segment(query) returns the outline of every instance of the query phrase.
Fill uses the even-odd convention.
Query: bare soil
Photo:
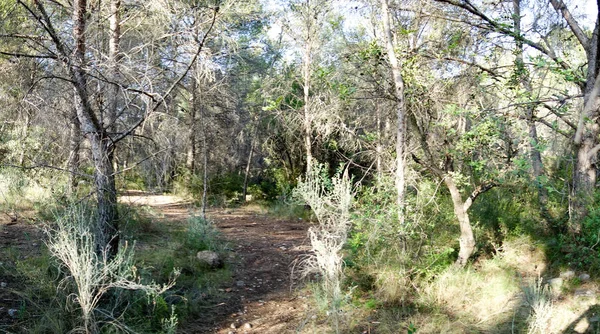
[[[309,310],[307,296],[298,291],[291,278],[294,262],[308,251],[306,235],[308,223],[302,220],[286,220],[270,216],[258,207],[246,206],[234,209],[211,209],[206,214],[216,225],[232,248],[232,252],[228,260],[233,268],[233,276],[231,282],[220,289],[228,297],[206,310],[210,315],[201,319],[189,319],[179,327],[181,333],[263,333],[268,334],[293,333],[301,329],[311,316]],[[173,196],[130,194],[121,198],[123,202],[151,206],[158,213],[164,216],[164,223],[175,229],[181,229],[190,215],[191,205]]]
[[[179,325],[179,333],[274,333],[292,333],[302,328],[310,318],[307,296],[292,284],[291,275],[294,261],[307,252],[306,231],[309,223],[301,220],[287,220],[269,216],[259,207],[247,206],[235,209],[212,209],[206,214],[217,226],[232,249],[227,261],[234,276],[219,289],[224,296],[206,310],[206,316],[196,319],[187,319]],[[0,323],[0,328],[21,328],[26,331],[26,324],[18,324],[18,318],[8,313],[19,309],[21,302],[19,287],[24,283],[10,273],[16,261],[41,254],[44,236],[40,228],[42,222],[34,220],[32,211],[28,215],[22,214],[16,219],[0,212],[0,270]],[[160,222],[167,231],[184,230],[193,208],[190,204],[175,196],[151,195],[138,192],[130,192],[120,198],[121,202],[133,205],[148,205],[156,212]],[[169,233],[161,233],[160,238],[169,239]],[[139,244],[140,248],[157,246]],[[157,240],[159,244],[169,240]]]

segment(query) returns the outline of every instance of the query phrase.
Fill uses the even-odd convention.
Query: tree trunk
[[[76,110],[74,110],[69,125],[69,155],[67,163],[67,168],[69,172],[69,177],[68,194],[71,195],[75,194],[77,187],[78,180],[77,175],[79,169],[80,159],[81,130]],[[77,108],[81,106],[76,93],[74,96],[74,103]]]
[[[456,265],[465,266],[469,258],[471,257],[475,250],[475,239],[467,211],[468,209],[466,203],[462,200],[460,192],[453,180],[451,176],[447,175],[444,179],[446,185],[450,192],[453,204],[455,216],[458,218],[461,235],[459,240],[460,248],[458,257],[456,261]]]
[[[120,51],[120,12],[121,0],[110,0],[110,9],[109,24],[110,28],[109,51],[108,58],[109,78],[114,81],[118,81],[118,65],[121,58]],[[111,84],[109,89],[107,117],[109,132],[117,132],[117,118],[119,86],[115,84]]]
[[[404,224],[404,208],[405,186],[405,177],[404,173],[405,165],[404,153],[405,131],[405,114],[404,91],[404,83],[401,72],[401,69],[396,56],[393,44],[393,38],[391,30],[390,15],[387,0],[381,0],[384,34],[388,57],[392,70],[395,91],[395,96],[397,100],[397,104],[396,108],[397,114],[396,141],[396,162],[395,183],[397,195],[398,219],[400,224]]]
[[[120,60],[122,57],[120,53],[120,40],[121,36],[120,31],[120,12],[121,0],[110,0],[110,6],[109,25],[110,33],[108,59],[108,64],[109,72],[108,77],[115,82],[117,82],[119,78],[119,72],[118,67]],[[115,134],[118,130],[117,124],[118,114],[118,102],[119,86],[111,83],[108,89],[109,93],[107,98],[108,102],[107,115],[107,124],[108,132]],[[117,171],[118,165],[115,157],[113,164],[113,170]],[[113,150],[117,150],[114,146]]]
[[[254,135],[251,141],[250,150],[245,170],[244,180],[243,187],[243,195],[242,200],[246,202],[247,188],[250,171],[251,164],[254,151],[254,147],[256,138],[256,135]]]
[[[547,220],[550,218],[547,207],[548,195],[546,188],[541,182],[541,176],[545,174],[540,150],[539,149],[539,141],[535,119],[535,105],[528,105],[526,108],[526,118],[528,129],[530,158],[532,166],[534,183],[537,189],[538,200],[542,217]],[[520,81],[527,94],[531,94],[533,90],[528,71],[525,70],[525,65],[523,57],[523,40],[515,39],[516,46],[515,55],[515,62],[520,76]],[[521,36],[521,0],[513,0],[513,22],[516,36]]]
[[[206,138],[206,130],[204,110],[201,106],[200,108],[200,120],[202,129],[203,161],[203,184],[202,203],[201,212],[202,219],[206,219],[207,196],[208,182],[208,150]]]
[[[574,140],[574,144],[576,151],[576,164],[574,169],[573,184],[573,188],[571,196],[571,217],[568,230],[572,234],[578,234],[581,229],[581,224],[588,212],[588,205],[592,202],[596,181],[596,168],[594,164],[598,151],[600,128],[599,109],[600,77],[598,69],[600,68],[599,50],[600,44],[598,40],[600,31],[600,14],[598,14],[594,31],[592,37],[587,46],[586,50],[588,58],[588,67],[587,80],[584,89],[584,109],[580,115]],[[557,1],[552,1],[553,6]]]
[[[384,146],[382,135],[381,109],[379,101],[376,100],[376,132],[377,136],[376,151],[376,168],[377,186],[379,187],[382,181],[383,169],[382,162],[383,144]]]
[[[72,60],[68,65],[76,95],[76,111],[83,133],[90,143],[94,168],[94,178],[96,190],[98,219],[95,229],[98,244],[97,249],[100,253],[108,246],[108,255],[112,257],[117,253],[119,241],[118,228],[117,198],[113,164],[114,147],[111,139],[96,116],[91,106],[88,92],[85,70],[86,66],[85,55],[86,45],[85,36],[86,0],[75,0],[73,7],[73,32],[75,43]]]
[[[21,151],[19,156],[19,160],[18,162],[19,166],[24,167],[25,155],[26,149],[27,151],[26,145],[27,139],[29,135],[29,131],[31,124],[31,118],[29,113],[25,111],[25,121],[23,127],[22,135],[20,140],[21,142]]]
[[[190,75],[192,76],[191,83],[190,111],[189,120],[188,147],[186,161],[186,166],[190,172],[191,176],[195,174],[196,164],[195,165],[196,149],[196,115],[197,111],[198,99],[197,93],[198,85],[195,77],[196,73],[194,72]]]
[[[306,158],[306,171],[307,175],[311,173],[313,163],[312,148],[312,117],[310,107],[310,81],[311,73],[312,51],[312,39],[311,32],[312,28],[308,25],[307,30],[307,37],[304,51],[303,68],[303,83],[304,105],[304,142]],[[310,8],[309,0],[307,0],[307,7]]]

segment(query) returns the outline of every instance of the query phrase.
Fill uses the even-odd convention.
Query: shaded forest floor
[[[448,270],[423,286],[411,312],[377,303],[377,296],[366,295],[356,299],[357,304],[347,320],[355,326],[347,333],[403,333],[412,324],[421,333],[508,333],[527,332],[534,318],[535,303],[526,296],[541,278],[548,282],[561,276],[562,287],[556,289],[557,296],[544,314],[548,316],[545,333],[600,333],[600,283],[596,278],[578,279],[579,272],[571,272],[566,268],[557,268],[550,274],[542,252],[526,240],[503,245],[502,255],[494,259],[482,260],[467,270]],[[326,333],[326,322],[315,308],[315,298],[290,278],[295,262],[310,249],[306,231],[311,224],[301,219],[285,219],[269,215],[264,208],[252,204],[237,208],[211,209],[206,214],[220,231],[224,244],[225,268],[205,271],[197,275],[207,277],[200,286],[199,297],[188,302],[197,303],[196,310],[179,319],[178,333],[230,334],[247,333]],[[48,284],[49,257],[45,256],[44,235],[40,228],[42,221],[33,209],[19,212],[0,212],[0,332],[29,333],[32,319],[46,311],[42,309],[27,309],[44,306],[34,298],[49,300],[56,294],[56,285]],[[189,225],[189,218],[198,214],[192,204],[177,197],[131,192],[121,197],[123,214],[129,206],[149,220],[145,225],[135,227],[136,255],[143,265],[154,266],[166,260],[164,254],[175,256]],[[181,295],[194,296],[183,281],[170,297]],[[364,306],[373,301],[376,309]],[[59,278],[51,274],[54,284]],[[22,277],[29,277],[25,283]]]
[[[233,209],[212,209],[207,212],[207,218],[214,222],[223,235],[230,251],[226,261],[231,270],[231,279],[225,280],[218,290],[222,296],[214,300],[215,304],[206,307],[206,316],[195,319],[186,319],[179,327],[181,333],[280,333],[295,332],[309,315],[307,297],[294,288],[290,277],[294,262],[307,250],[306,231],[309,225],[303,220],[285,220],[268,215],[259,206],[247,206]],[[192,210],[191,205],[174,196],[130,194],[121,198],[122,203],[149,206],[158,214],[160,221],[167,230],[162,232],[160,238],[168,238],[168,231],[185,230]],[[138,247],[159,247],[155,245],[139,243]]]

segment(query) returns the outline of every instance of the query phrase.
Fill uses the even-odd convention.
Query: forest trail
[[[180,327],[180,333],[212,333],[216,334],[241,333],[293,333],[300,329],[310,318],[307,296],[300,295],[295,289],[291,277],[291,271],[295,260],[308,250],[306,234],[308,223],[302,220],[287,220],[267,215],[261,208],[253,205],[234,209],[212,209],[207,212],[208,218],[215,223],[230,246],[231,252],[227,261],[231,268],[233,277],[231,281],[219,289],[225,296],[223,301],[210,309],[212,322],[208,323],[203,319],[187,319]],[[176,196],[154,195],[131,193],[120,198],[121,202],[137,205],[146,205],[154,209],[168,229],[184,229],[193,207]]]

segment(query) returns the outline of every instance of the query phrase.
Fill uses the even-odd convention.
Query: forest
[[[600,333],[600,163],[600,1],[581,0],[0,0],[0,332],[18,333]]]

